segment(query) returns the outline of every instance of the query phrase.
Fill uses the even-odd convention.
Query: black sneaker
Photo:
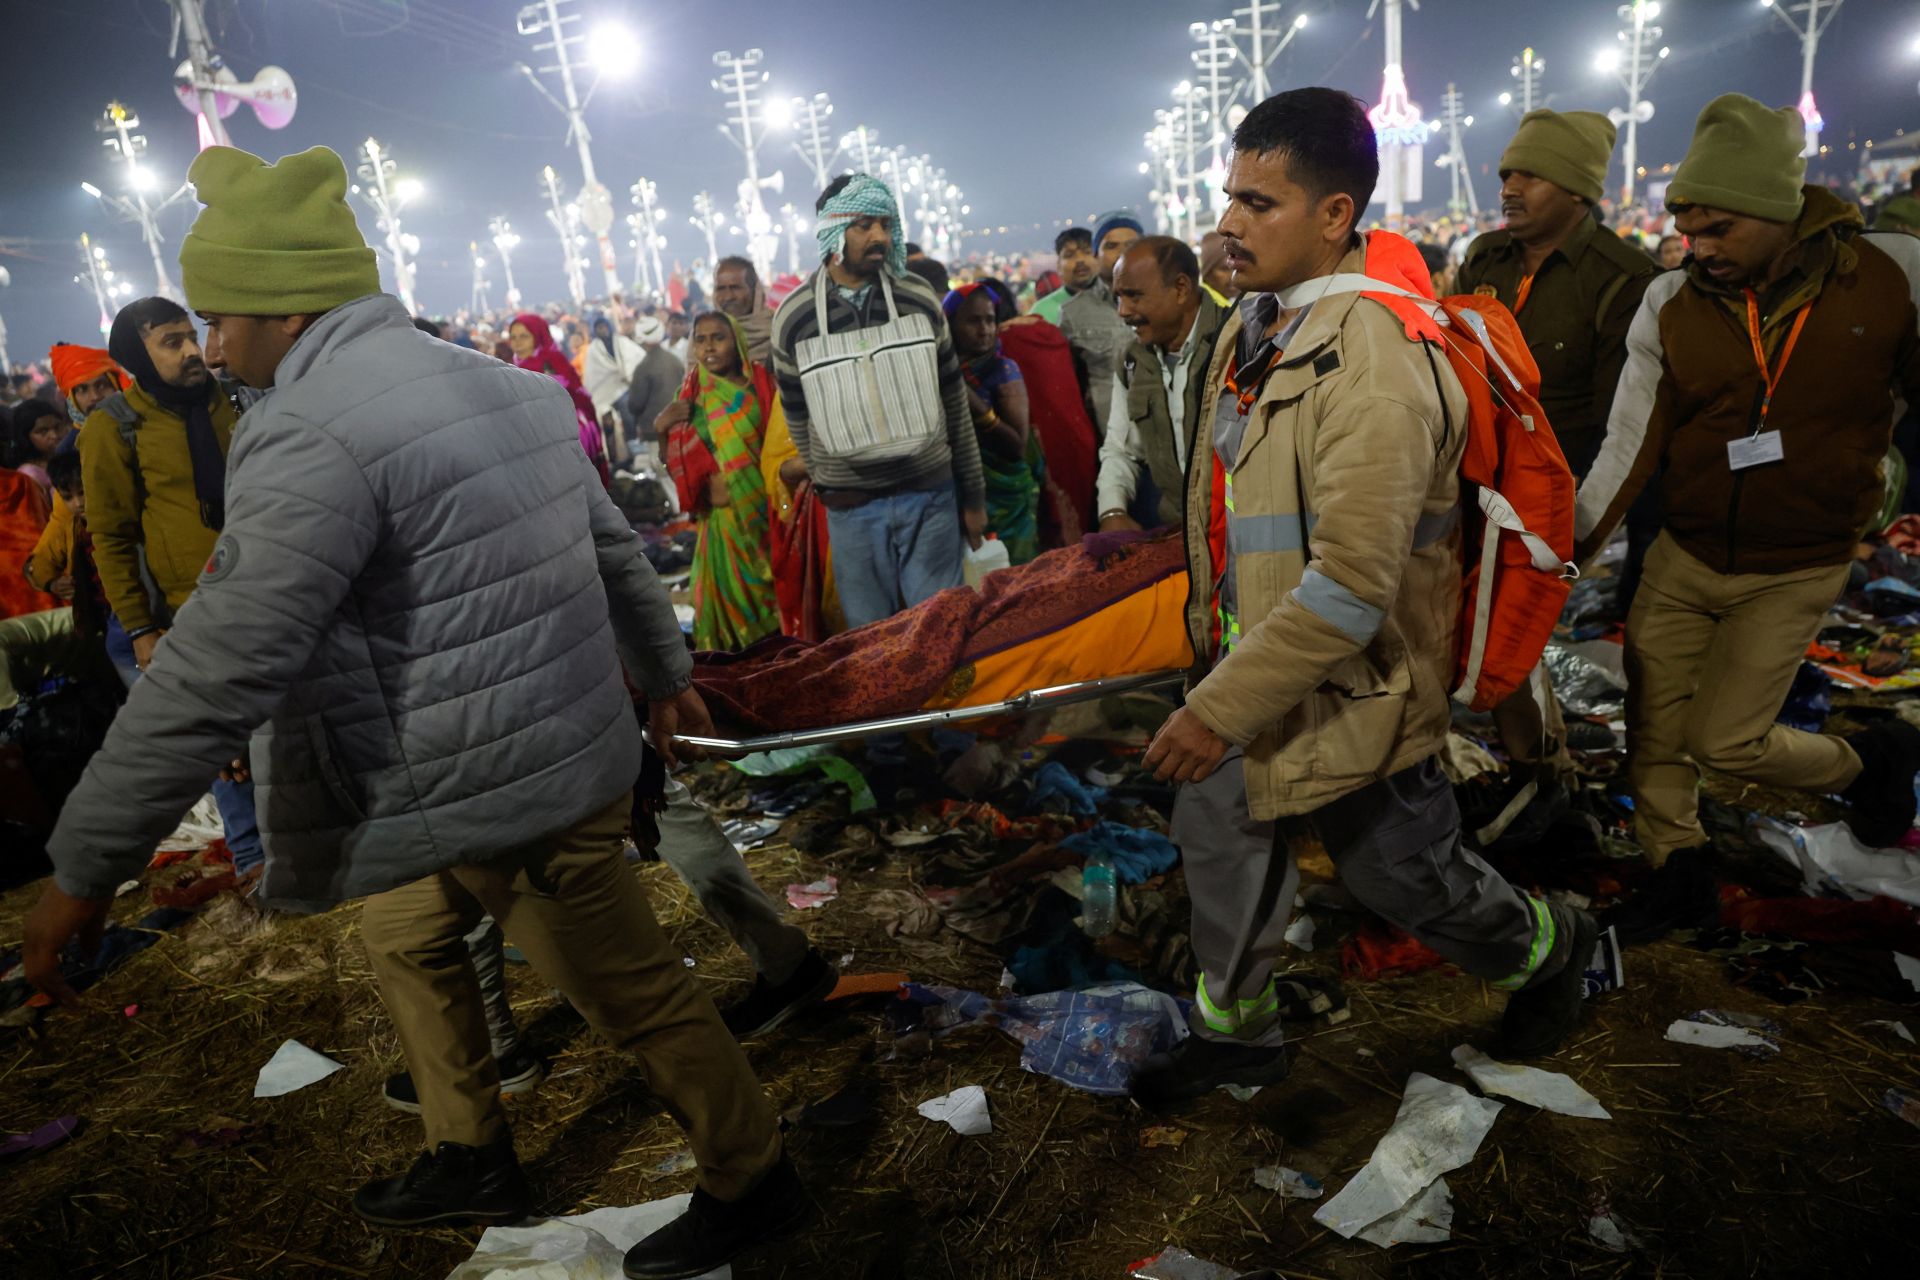
[[[360,1218],[375,1225],[400,1227],[459,1222],[499,1224],[516,1222],[530,1215],[533,1205],[531,1192],[516,1158],[509,1134],[482,1148],[443,1141],[434,1152],[423,1152],[407,1173],[366,1183],[354,1194],[352,1206]]]
[[[546,1064],[529,1050],[523,1047],[499,1061],[500,1091],[504,1097],[530,1092],[540,1085],[546,1073]],[[422,1111],[411,1074],[404,1072],[387,1078],[383,1090],[383,1099],[391,1109],[417,1115]]]
[[[1232,1084],[1252,1087],[1278,1083],[1288,1077],[1294,1055],[1292,1045],[1263,1047],[1219,1041],[1191,1034],[1163,1058],[1151,1062],[1133,1077],[1131,1096],[1145,1107],[1156,1108],[1198,1098],[1220,1086]]]
[[[1706,927],[1717,920],[1719,901],[1710,846],[1677,850],[1649,877],[1633,898],[1604,912],[1600,926],[1614,928],[1621,946],[1643,945],[1663,939],[1675,929]]]
[[[1915,773],[1920,770],[1920,729],[1897,718],[1875,724],[1846,739],[1862,760],[1862,772],[1841,796],[1849,808],[1844,820],[1861,844],[1876,849],[1895,847],[1914,825],[1916,817]]]
[[[624,1275],[631,1280],[688,1280],[725,1265],[747,1250],[789,1234],[805,1219],[809,1207],[805,1192],[789,1160],[785,1156],[741,1199],[730,1203],[718,1200],[697,1187],[685,1213],[628,1249],[624,1259]]]
[[[1537,981],[1511,996],[1502,1019],[1498,1047],[1501,1057],[1526,1059],[1551,1054],[1561,1047],[1580,1021],[1585,968],[1599,940],[1600,929],[1594,918],[1582,911],[1559,905],[1548,906],[1557,927],[1569,939],[1562,967],[1543,980]]]
[[[723,1012],[723,1021],[734,1038],[744,1041],[767,1034],[803,1012],[824,1001],[837,985],[839,975],[817,950],[810,949],[800,965],[789,979],[777,986],[768,983],[764,976],[757,976],[752,990],[743,1000]]]

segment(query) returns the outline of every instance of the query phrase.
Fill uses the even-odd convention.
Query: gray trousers
[[[1567,939],[1556,931],[1545,905],[1517,891],[1460,840],[1460,820],[1452,789],[1433,758],[1302,815],[1262,824],[1249,816],[1241,752],[1235,747],[1206,782],[1180,787],[1172,819],[1172,838],[1181,849],[1193,911],[1192,941],[1201,972],[1190,1024],[1196,1035],[1268,1046],[1284,1039],[1273,979],[1299,880],[1291,842],[1316,834],[1348,890],[1371,911],[1412,934],[1467,972],[1511,991],[1556,973],[1566,959]]]
[[[666,805],[657,818],[660,834],[659,857],[684,881],[711,919],[725,929],[751,960],[757,973],[775,987],[793,977],[811,946],[804,931],[784,920],[773,900],[753,880],[742,857],[722,831],[718,823],[682,783],[669,776],[666,785]],[[519,1046],[519,1034],[507,995],[501,932],[489,915],[465,938],[480,984],[488,1028],[496,1059],[504,1058]]]

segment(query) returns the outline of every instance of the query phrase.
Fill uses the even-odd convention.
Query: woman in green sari
[[[770,371],[749,361],[745,337],[732,317],[712,310],[698,317],[690,340],[689,371],[679,397],[681,406],[669,418],[666,458],[683,507],[699,524],[691,576],[696,650],[740,650],[781,629],[767,550],[770,518],[765,483],[759,463],[770,415],[779,411]]]
[[[958,285],[943,301],[955,351],[963,373],[979,443],[987,499],[988,530],[1006,546],[1012,565],[1031,561],[1040,551],[1039,498],[1044,472],[1044,453],[1030,428],[1028,395],[1018,366],[1000,352],[997,313],[1001,299],[992,287],[981,282]]]

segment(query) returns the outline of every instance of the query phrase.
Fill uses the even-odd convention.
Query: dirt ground
[[[1574,1044],[1544,1066],[1569,1073],[1614,1113],[1610,1122],[1566,1118],[1510,1102],[1472,1163],[1448,1177],[1456,1202],[1451,1242],[1386,1250],[1341,1239],[1312,1222],[1313,1205],[1255,1187],[1253,1168],[1282,1162],[1342,1187],[1390,1124],[1410,1071],[1466,1084],[1447,1056],[1458,1043],[1488,1044],[1503,997],[1450,971],[1350,985],[1351,1022],[1307,1034],[1292,1079],[1241,1104],[1222,1092],[1166,1118],[1020,1070],[1015,1042],[992,1030],[971,1028],[898,1061],[875,1007],[836,1008],[751,1046],[751,1061],[781,1110],[855,1087],[874,1102],[872,1121],[852,1128],[794,1128],[788,1144],[819,1209],[805,1234],[736,1263],[737,1278],[1115,1277],[1172,1244],[1219,1263],[1304,1277],[1586,1275],[1733,1276],[1895,1274],[1912,1266],[1920,1133],[1878,1105],[1888,1087],[1920,1087],[1920,1050],[1867,1022],[1895,1018],[1920,1031],[1915,1007],[1837,993],[1785,1007],[1729,985],[1722,960],[1670,942],[1627,954],[1627,988],[1597,1000]],[[479,1230],[385,1231],[362,1225],[347,1206],[356,1185],[410,1163],[421,1137],[417,1121],[381,1105],[381,1081],[403,1063],[369,978],[354,906],[316,917],[259,919],[229,896],[106,977],[79,1012],[0,1032],[0,1133],[23,1131],[70,1112],[86,1118],[75,1141],[9,1164],[0,1215],[0,1275],[26,1277],[441,1277],[470,1253]],[[629,1059],[600,1044],[524,965],[511,969],[515,1003],[554,1076],[511,1109],[521,1155],[546,1213],[634,1203],[691,1189],[691,1175],[650,1172],[684,1145]],[[771,891],[837,873],[842,896],[799,917],[819,947],[854,973],[906,969],[917,980],[993,991],[1001,959],[948,931],[904,948],[861,903],[872,890],[914,888],[927,869],[917,850],[815,859],[782,844],[750,855],[755,876]],[[664,866],[639,868],[663,922],[719,1004],[737,998],[749,976],[743,959]],[[1703,1007],[1757,1013],[1780,1023],[1782,1054],[1767,1061],[1664,1041],[1669,1021]],[[257,1068],[291,1036],[347,1065],[325,1081],[278,1099],[251,1098]],[[969,1139],[917,1116],[918,1102],[976,1082],[989,1095],[994,1132]],[[1605,1204],[1643,1245],[1615,1255],[1591,1241],[1586,1223]],[[15,946],[35,885],[0,897],[0,948]],[[1340,920],[1321,916],[1318,948],[1301,966],[1337,973]],[[145,890],[124,896],[115,916],[129,923],[149,908]],[[1180,1145],[1143,1146],[1143,1130],[1171,1126]]]

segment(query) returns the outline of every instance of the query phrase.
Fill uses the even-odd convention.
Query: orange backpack
[[[1453,698],[1477,711],[1489,710],[1527,683],[1552,635],[1578,572],[1572,563],[1575,483],[1539,400],[1540,374],[1516,321],[1507,307],[1490,297],[1463,294],[1437,300],[1372,276],[1338,275],[1308,282],[1294,292],[1312,291],[1312,299],[1340,292],[1380,293],[1407,299],[1437,322],[1448,361],[1465,393],[1468,406],[1467,437],[1459,468],[1465,514],[1462,614]]]

